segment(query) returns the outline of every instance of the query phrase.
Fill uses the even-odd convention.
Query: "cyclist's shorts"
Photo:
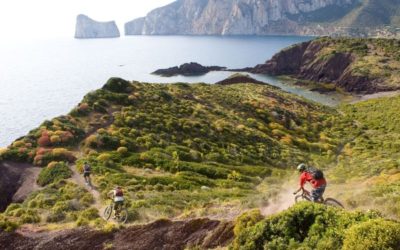
[[[90,177],[91,172],[90,174],[90,172],[86,172],[82,175],[85,177]]]
[[[115,201],[114,204],[114,209],[118,209],[122,208],[123,204],[124,206],[124,201]]]
[[[326,185],[323,185],[319,187],[312,190],[311,195],[311,197],[313,202],[317,201],[322,197],[326,187]]]

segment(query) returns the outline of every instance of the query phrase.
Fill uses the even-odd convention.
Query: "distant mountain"
[[[392,28],[398,26],[400,19],[399,11],[400,1],[396,0],[314,0],[310,1],[290,0],[178,0],[166,6],[153,10],[145,17],[139,18],[125,24],[125,35],[169,35],[173,34],[190,35],[256,35],[279,34],[320,35],[384,36],[396,36],[397,30]]]
[[[110,38],[119,37],[120,33],[116,24],[115,21],[105,22],[98,22],[92,19],[87,16],[81,14],[77,16],[75,38]]]
[[[339,23],[344,26],[360,28],[366,27],[378,27],[387,26],[400,27],[400,0],[364,0],[363,3],[346,16]]]

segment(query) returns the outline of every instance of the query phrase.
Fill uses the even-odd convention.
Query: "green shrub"
[[[47,215],[46,220],[46,222],[53,223],[55,223],[63,221],[66,217],[65,213],[61,212],[54,212]]]
[[[42,169],[38,177],[37,183],[41,186],[44,186],[57,181],[64,179],[70,178],[72,174],[72,172],[69,168],[65,162],[59,162],[58,164],[52,165],[54,164],[48,166],[48,167]]]
[[[356,225],[352,226],[346,233],[343,245],[343,250],[371,250],[380,249],[395,250],[400,249],[400,223],[398,222],[390,221],[382,219],[375,219]]]
[[[255,224],[259,218],[256,212],[237,220],[238,225],[235,229],[235,239],[233,245],[233,249],[316,249],[319,247],[324,247],[324,249],[341,249],[344,240],[347,234],[347,230],[353,226],[378,217],[377,213],[372,212],[368,213],[356,212],[347,212],[343,210],[312,203],[306,202],[296,205],[280,213],[266,218]]]
[[[99,218],[99,213],[97,209],[95,208],[89,208],[81,212],[79,218],[85,219],[89,221],[93,220],[97,218]]]
[[[119,147],[117,150],[118,153],[122,155],[126,155],[128,151],[129,150],[125,147]]]
[[[253,226],[264,218],[261,214],[260,210],[256,209],[258,210],[255,210],[249,211],[239,216],[235,221],[234,233],[235,235],[239,235],[245,229]]]
[[[130,86],[131,88],[131,84],[127,81],[123,79],[115,77],[112,78],[111,77],[103,87],[103,89],[108,90],[112,92],[121,93],[128,93],[131,91]]]
[[[19,225],[16,223],[11,221],[4,217],[5,216],[0,215],[0,229],[1,229],[7,232],[11,232],[17,229]]]
[[[41,221],[41,219],[38,214],[35,210],[27,209],[26,209],[21,217],[21,223],[25,223],[29,224],[33,223],[37,223]]]

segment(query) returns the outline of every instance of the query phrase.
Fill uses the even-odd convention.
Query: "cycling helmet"
[[[302,163],[298,165],[297,168],[298,171],[304,171],[306,169],[306,165],[303,163]]]

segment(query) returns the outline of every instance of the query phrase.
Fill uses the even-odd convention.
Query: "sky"
[[[27,39],[42,38],[65,37],[74,37],[76,18],[77,14],[84,14],[97,21],[108,21],[115,20],[122,35],[124,32],[123,27],[124,23],[139,17],[145,16],[150,11],[155,8],[163,6],[175,0],[76,0],[0,0],[0,25],[1,39]]]

